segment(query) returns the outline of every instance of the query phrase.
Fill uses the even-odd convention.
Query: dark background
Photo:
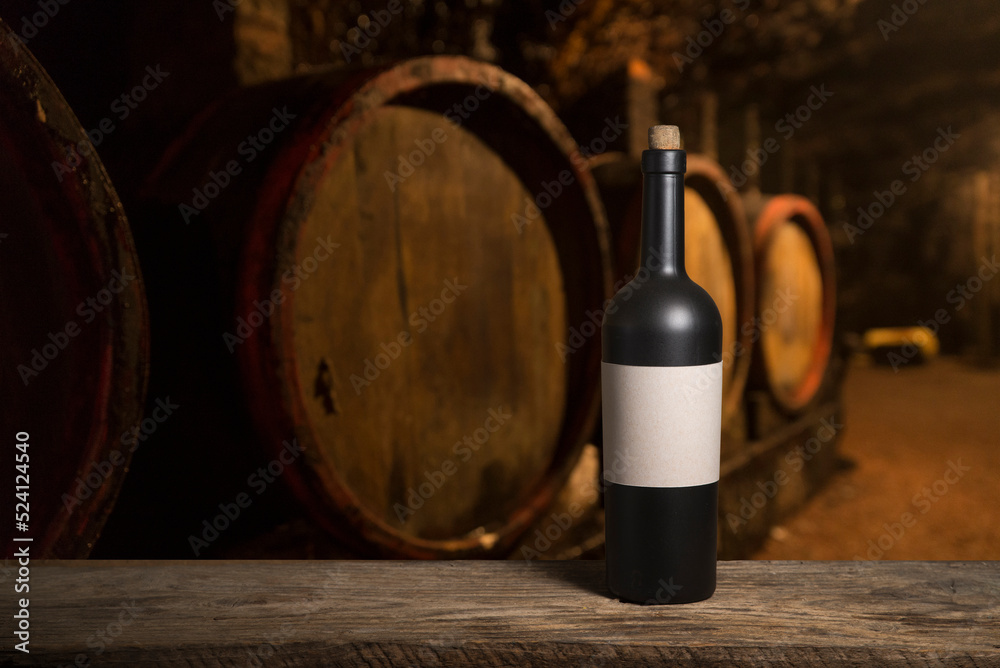
[[[951,287],[978,267],[969,208],[956,198],[977,172],[995,171],[1000,140],[995,129],[1000,101],[1000,10],[988,0],[941,2],[828,1],[703,3],[584,0],[577,2],[407,2],[400,0],[404,20],[393,20],[350,63],[372,65],[420,54],[462,54],[493,62],[527,81],[568,120],[577,139],[587,136],[588,120],[576,105],[631,58],[645,58],[664,85],[661,98],[664,120],[681,124],[688,149],[700,150],[700,113],[705,92],[718,96],[719,161],[727,171],[745,160],[747,108],[758,107],[762,140],[774,136],[781,147],[760,169],[764,192],[800,192],[815,199],[827,219],[838,251],[839,322],[847,332],[883,325],[911,326],[939,308]],[[27,41],[31,50],[46,67],[87,129],[112,115],[116,128],[97,148],[122,198],[129,203],[141,178],[193,114],[231,87],[269,80],[317,66],[345,64],[342,42],[358,44],[358,19],[388,7],[386,2],[243,1],[239,4],[70,0]],[[946,352],[996,353],[996,301],[989,305],[973,304],[940,334]],[[143,78],[145,67],[159,65],[171,75],[122,122],[115,118],[110,104]],[[896,179],[903,179],[908,190],[871,228],[851,242],[843,224],[858,222],[858,207],[868,207]],[[915,183],[903,171],[905,162],[931,146],[939,130],[951,127],[961,138]],[[774,125],[806,101],[814,85],[834,94],[788,141]],[[734,20],[688,64],[677,57],[691,53],[689,39],[708,28],[724,9],[733,13]],[[38,1],[7,0],[0,16],[23,35],[27,21],[40,11]],[[991,336],[973,335],[971,319],[980,307],[994,312]],[[593,132],[599,131],[602,114],[592,114]]]
[[[659,81],[662,121],[681,125],[688,151],[714,151],[705,127],[707,105],[717,106],[717,158],[727,173],[738,172],[757,140],[776,139],[778,147],[744,188],[800,193],[815,201],[825,217],[837,255],[837,338],[849,348],[871,327],[916,325],[949,305],[948,295],[1000,247],[1000,8],[992,0],[920,1],[840,0],[718,2],[611,0],[415,2],[400,0],[401,12],[351,59],[351,66],[372,66],[423,54],[460,54],[491,62],[527,81],[562,117],[578,142],[596,136],[618,102],[601,93],[636,57],[646,61]],[[320,67],[346,65],[344,45],[359,45],[359,27],[392,3],[288,0],[167,2],[4,0],[0,17],[21,36],[54,80],[87,130],[111,117],[115,129],[94,143],[131,217],[144,179],[194,116],[231,89],[271,81]],[[199,482],[197,460],[154,456],[140,450],[134,462],[145,474],[129,477],[96,555],[190,557],[186,542],[150,534],[140,546],[129,534],[138,525],[169,521],[188,491],[176,481]],[[939,331],[943,352],[981,369],[994,367],[1000,348],[1000,284],[989,284]],[[293,503],[278,490],[226,539],[239,542],[242,532],[295,514]],[[170,74],[123,120],[114,102],[143,80],[150,67]],[[870,210],[898,178],[906,190],[859,235],[859,209]],[[799,110],[817,89],[833,94],[789,135],[782,120]],[[912,171],[913,161],[949,131],[958,138],[924,170]],[[138,241],[143,264],[168,261],[165,252]],[[220,436],[236,444],[251,439],[244,424]],[[725,11],[734,20],[696,49],[696,38],[714,31]],[[233,468],[243,471],[256,459],[236,448]],[[148,286],[155,330],[166,331],[156,320],[156,285]],[[135,503],[140,498],[161,500],[159,506]],[[42,4],[59,8],[51,17],[44,14]],[[212,503],[186,516],[203,517]],[[157,397],[155,373],[149,397]],[[227,495],[217,488],[211,501]]]

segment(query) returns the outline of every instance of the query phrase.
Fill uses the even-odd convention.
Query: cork
[[[649,149],[666,150],[680,150],[680,134],[678,126],[670,125],[657,125],[649,128]]]

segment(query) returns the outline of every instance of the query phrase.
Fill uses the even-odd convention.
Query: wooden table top
[[[614,665],[619,663],[701,665],[1000,665],[1000,562],[719,562],[717,594],[706,602],[673,606],[641,606],[613,600],[604,586],[604,562],[461,561],[457,562],[370,561],[32,562],[30,582],[30,655],[11,650],[13,596],[9,576],[4,591],[2,663],[198,666],[419,665]]]

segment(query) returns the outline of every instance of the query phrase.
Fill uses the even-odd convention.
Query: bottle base
[[[675,488],[652,488],[608,483],[605,492],[607,570],[608,587],[618,599],[641,604],[674,604],[691,603],[708,599],[715,593],[716,584],[718,481],[709,484]]]

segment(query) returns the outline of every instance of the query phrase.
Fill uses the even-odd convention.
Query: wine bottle
[[[602,375],[607,578],[610,591],[622,600],[645,604],[694,602],[711,597],[716,585],[718,487],[720,454],[722,388],[722,322],[717,308],[710,295],[687,276],[684,265],[684,175],[687,165],[677,126],[655,126],[649,130],[650,148],[642,153],[643,193],[640,266],[634,279],[612,297],[602,327]]]

